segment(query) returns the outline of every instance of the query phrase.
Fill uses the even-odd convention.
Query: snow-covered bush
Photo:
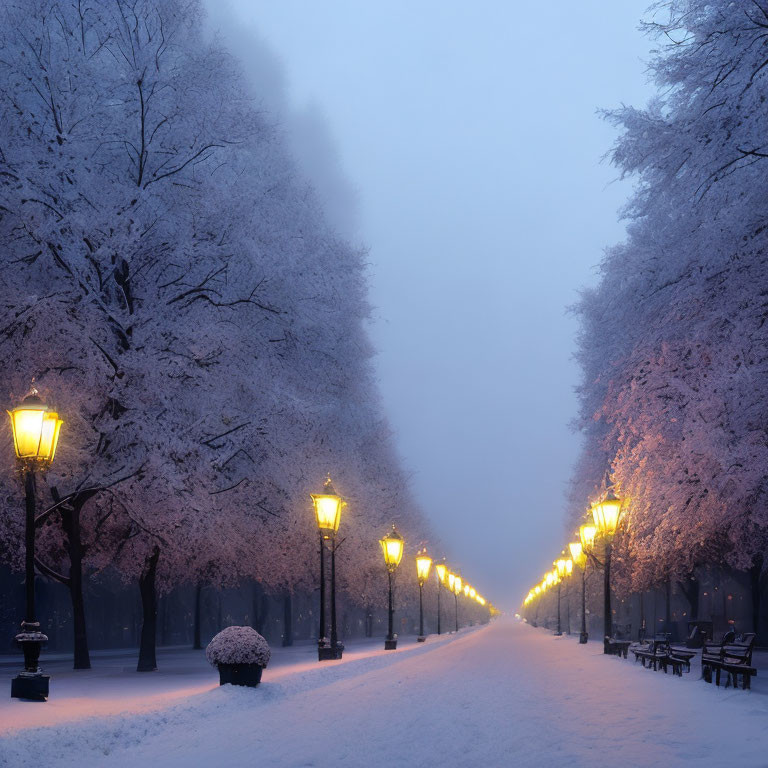
[[[270,660],[271,653],[268,643],[262,636],[251,627],[243,626],[231,626],[226,628],[213,637],[206,649],[206,657],[210,664],[214,666],[221,664],[257,664],[265,668]]]

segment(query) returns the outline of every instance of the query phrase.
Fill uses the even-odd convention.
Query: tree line
[[[202,35],[202,11],[198,0],[4,0],[0,6],[0,240],[0,399],[12,408],[34,387],[65,421],[55,461],[39,484],[38,569],[71,590],[77,657],[88,664],[83,579],[107,571],[141,587],[146,629],[142,653],[152,653],[156,595],[182,583],[229,586],[250,578],[273,593],[309,592],[315,584],[318,539],[308,494],[319,491],[328,471],[348,503],[342,523],[340,590],[359,606],[378,603],[385,577],[377,540],[394,521],[414,550],[430,531],[412,497],[379,402],[365,325],[368,315],[364,249],[347,242],[327,224],[322,204],[293,163],[275,119],[262,111],[232,56]],[[16,569],[23,563],[23,516],[9,423],[2,424],[0,559]]]
[[[754,622],[757,626],[768,535],[768,413],[765,384],[768,361],[768,271],[766,99],[768,92],[768,4],[760,0],[713,3],[702,0],[673,0],[657,5],[643,27],[655,46],[648,68],[658,91],[646,109],[625,106],[604,115],[622,131],[609,156],[622,175],[635,179],[635,190],[625,209],[626,241],[608,249],[601,263],[599,284],[583,292],[575,308],[580,324],[577,355],[582,371],[578,427],[585,441],[571,484],[567,530],[571,532],[591,500],[611,481],[629,501],[622,533],[615,541],[616,581],[620,594],[645,591],[673,581],[687,586],[700,568],[728,568],[751,573]]]

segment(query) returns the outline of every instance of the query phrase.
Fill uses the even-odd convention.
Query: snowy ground
[[[699,680],[698,665],[682,679],[644,669],[630,661],[602,655],[599,643],[579,646],[573,637],[557,637],[510,620],[429,641],[421,646],[407,640],[396,653],[379,650],[380,644],[362,643],[349,649],[341,662],[316,663],[308,646],[277,652],[257,689],[218,687],[215,673],[198,654],[188,651],[162,654],[160,672],[136,674],[127,659],[103,659],[92,672],[55,671],[51,700],[44,704],[4,700],[0,707],[0,765],[42,764],[48,766],[263,766],[355,766],[537,766],[711,766],[768,767],[768,672],[761,671],[752,692],[718,689]],[[0,669],[0,689],[8,690],[12,669]]]

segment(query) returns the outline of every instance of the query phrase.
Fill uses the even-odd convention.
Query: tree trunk
[[[692,577],[678,582],[680,588],[689,604],[689,620],[697,620],[699,617],[699,598],[700,584],[697,578]]]
[[[83,593],[83,569],[82,565],[84,550],[81,538],[81,511],[86,499],[74,501],[72,508],[62,507],[61,512],[62,526],[66,535],[68,555],[70,560],[69,579],[68,585],[72,606],[74,638],[74,669],[91,669],[88,644]]]
[[[759,554],[755,558],[752,566],[749,570],[751,593],[752,623],[752,630],[758,635],[755,639],[755,645],[759,644],[760,609],[761,605],[761,576],[763,568],[763,556]]]
[[[365,613],[365,637],[370,638],[373,636],[373,613],[371,605],[366,606]]]
[[[670,633],[671,631],[671,579],[666,581],[664,588],[665,590],[665,632]]]
[[[197,582],[195,589],[194,618],[193,641],[193,649],[198,650],[202,649],[201,642],[201,604],[202,582]]]
[[[269,613],[270,602],[268,597],[258,582],[254,582],[253,596],[252,599],[253,617],[252,626],[258,633],[263,635],[266,630],[266,624]]]
[[[282,643],[283,647],[288,647],[293,645],[292,605],[292,598],[290,593],[286,593],[284,596],[283,605],[283,636]]]
[[[153,553],[147,560],[139,581],[139,585],[142,604],[143,616],[138,664],[137,671],[153,671],[157,669],[156,656],[157,610],[156,577],[157,564],[159,557],[159,548],[155,547]]]

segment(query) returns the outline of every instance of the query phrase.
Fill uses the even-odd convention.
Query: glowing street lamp
[[[389,593],[388,614],[388,634],[385,640],[385,650],[394,650],[397,646],[397,638],[394,633],[393,622],[394,613],[393,600],[393,579],[394,573],[402,558],[404,545],[404,541],[402,537],[397,531],[393,523],[391,532],[380,540],[383,554],[388,575]]]
[[[594,522],[598,532],[607,540],[611,541],[617,530],[620,522],[622,510],[622,500],[614,494],[613,489],[609,489],[602,500],[592,505],[592,511]]]
[[[581,572],[581,593],[581,630],[579,640],[580,645],[588,642],[588,635],[586,627],[586,603],[585,580],[587,561],[587,557],[584,551],[584,547],[580,536],[579,541],[569,543],[569,548],[571,555],[572,561]],[[588,526],[580,526],[583,529]],[[594,540],[594,536],[592,536],[592,541]]]
[[[561,582],[566,574],[566,561],[564,558],[560,558],[553,563],[555,567],[553,570],[553,577],[558,588],[557,595],[557,630],[554,635],[560,636],[562,635],[561,620]]]
[[[316,521],[320,535],[320,627],[318,643],[318,661],[342,659],[344,645],[338,641],[336,606],[336,570],[335,565],[337,545],[336,535],[339,528],[342,510],[346,504],[336,492],[329,475],[326,480],[321,494],[310,494],[314,506]],[[325,567],[324,556],[326,545],[330,548],[331,556],[331,637],[329,646],[326,636],[325,603]]]
[[[609,488],[601,500],[593,504],[591,508],[593,518],[597,531],[604,540],[605,552],[603,568],[604,572],[604,654],[610,654],[609,641],[612,631],[611,597],[610,592],[610,574],[612,542],[621,520],[623,500],[614,493],[613,489]]]
[[[445,585],[448,574],[447,568],[444,560],[443,560],[435,565],[435,571],[438,582],[438,589],[437,596],[438,594],[437,609],[437,632],[439,636],[441,633],[441,592],[444,585]]]
[[[418,642],[424,642],[426,638],[424,634],[423,605],[423,586],[429,576],[432,564],[432,560],[427,553],[426,549],[422,548],[417,554],[416,561],[418,582],[419,584],[420,610],[420,626],[419,635],[417,639]]]
[[[49,694],[49,676],[43,674],[39,666],[39,659],[42,645],[49,638],[41,632],[39,623],[36,619],[34,571],[35,555],[35,522],[36,510],[35,487],[35,469],[43,471],[53,462],[62,422],[57,413],[47,408],[34,390],[19,406],[8,412],[11,422],[15,453],[23,474],[25,491],[25,618],[21,625],[21,631],[16,637],[16,641],[22,646],[25,663],[25,671],[12,680],[11,697],[41,701],[45,701]]]
[[[456,574],[454,578],[453,588],[455,603],[455,630],[457,633],[459,629],[458,614],[458,596],[462,590],[462,582],[461,578]]]
[[[579,534],[580,542],[582,546],[582,550],[585,556],[589,554],[593,548],[597,532],[597,527],[590,523],[583,523],[579,529]]]

